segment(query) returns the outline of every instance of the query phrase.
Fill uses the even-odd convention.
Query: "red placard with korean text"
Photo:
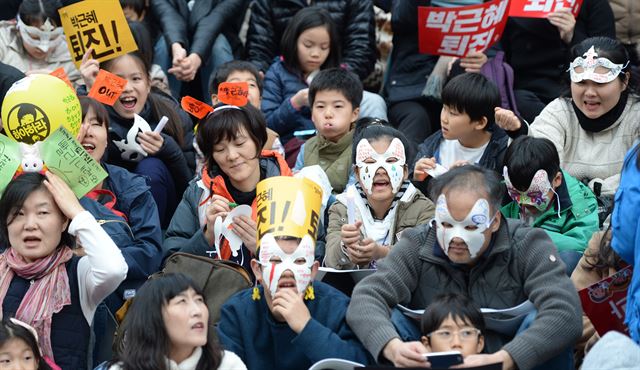
[[[563,8],[570,8],[573,15],[577,18],[583,0],[511,0],[511,4],[509,8],[509,17],[545,18],[551,13]]]
[[[627,296],[627,290],[630,284],[632,275],[632,267],[628,266],[615,274],[592,285],[579,291],[580,298],[582,303],[583,310],[589,318],[598,334],[601,336],[607,332],[613,330],[628,334],[628,329],[624,323],[625,317],[625,311]]]
[[[431,7],[418,7],[419,45],[419,52],[435,55],[442,55],[462,57],[473,51],[480,52],[485,50],[499,40],[506,24],[509,0],[496,0],[478,5],[451,8]]]

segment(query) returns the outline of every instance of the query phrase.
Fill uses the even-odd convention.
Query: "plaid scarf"
[[[0,303],[4,300],[14,275],[31,281],[31,285],[24,296],[16,313],[16,318],[33,326],[38,334],[43,355],[53,359],[51,340],[51,329],[52,315],[61,311],[64,306],[71,304],[71,295],[68,277],[66,270],[65,263],[71,259],[73,255],[72,250],[66,246],[57,249],[50,255],[30,263],[25,262],[12,248],[8,248],[4,253],[0,254]],[[3,309],[0,305],[0,315]]]

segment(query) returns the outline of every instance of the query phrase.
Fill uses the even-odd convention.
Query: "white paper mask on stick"
[[[595,51],[594,46],[593,46],[582,56],[576,57],[573,62],[570,63],[569,71],[572,82],[578,83],[586,79],[599,83],[607,83],[614,80],[628,64],[616,64],[604,57],[598,57],[598,55]]]
[[[405,149],[403,143],[398,138],[394,138],[385,152],[386,153],[380,154],[372,147],[367,139],[362,139],[358,144],[356,150],[356,165],[359,169],[359,177],[362,182],[367,193],[371,194],[374,179],[376,172],[379,168],[383,168],[389,177],[393,191],[396,194],[404,179],[404,166],[406,162]],[[366,163],[365,161],[373,159],[375,162],[371,163]],[[391,158],[396,158],[394,162],[387,162]]]
[[[224,220],[220,217],[216,218],[214,226],[214,244],[218,253],[220,253],[221,247],[221,238],[224,237],[228,242],[233,257],[238,257],[238,252],[242,246],[242,240],[235,232],[231,225],[233,222],[234,217],[244,216],[251,217],[252,211],[251,207],[247,205],[240,205],[227,214]],[[220,254],[218,258],[221,258]]]
[[[485,242],[485,237],[483,233],[491,224],[493,220],[490,216],[489,202],[483,198],[478,199],[464,220],[458,221],[452,217],[449,212],[446,197],[443,193],[437,199],[435,216],[437,240],[447,256],[450,243],[453,238],[457,237],[463,240],[467,245],[471,258],[475,258]],[[475,230],[466,230],[467,225],[477,227]],[[443,226],[448,223],[447,227]]]
[[[292,271],[296,282],[296,287],[299,294],[303,293],[311,281],[311,271],[314,261],[314,240],[308,235],[304,235],[295,251],[290,254],[285,253],[280,247],[272,234],[268,233],[263,236],[259,253],[259,261],[263,268],[262,273],[263,283],[267,286],[272,296],[276,293],[278,287],[278,283],[283,273],[288,270]],[[279,258],[280,262],[276,262]]]
[[[124,160],[138,162],[140,161],[148,155],[137,141],[137,136],[139,132],[150,132],[151,130],[149,123],[139,115],[135,114],[134,117],[134,121],[132,126],[127,133],[126,138],[116,141],[117,140],[112,141],[121,152],[121,158]]]

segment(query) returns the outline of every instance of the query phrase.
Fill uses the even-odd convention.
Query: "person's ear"
[[[477,349],[476,353],[481,353],[484,348],[484,337],[481,333],[478,338]]]
[[[311,268],[311,278],[312,282],[314,280],[319,268],[319,262],[315,260]]]
[[[404,167],[404,172],[403,181],[408,179],[409,175],[409,171],[408,166],[406,163],[403,167]]]
[[[552,185],[553,189],[557,189],[562,183],[563,178],[562,173],[561,171],[558,171],[552,182]]]
[[[351,117],[351,122],[353,123],[357,121],[359,117],[360,109],[360,107],[356,107],[352,112]]]
[[[61,232],[62,232],[66,231],[70,222],[70,221],[67,217],[66,219],[63,223]]]
[[[141,22],[143,21],[146,15],[146,11],[144,8],[140,14],[139,13],[139,17],[138,21]]]
[[[421,341],[423,345],[427,350],[427,351],[431,352],[430,344],[429,339],[427,336],[422,336],[421,339]]]
[[[488,123],[488,118],[485,116],[482,117],[482,118],[478,120],[473,122],[477,124],[474,127],[475,130],[484,130],[486,127]]]
[[[253,259],[251,261],[251,268],[256,278],[257,282],[263,285],[262,276],[262,267],[258,261],[259,260]]]
[[[211,93],[213,94],[211,94],[212,106],[215,106],[220,103],[219,102],[218,96],[219,95]]]
[[[501,216],[502,216],[500,211],[499,209],[496,213],[495,219],[494,220],[490,227],[490,229],[492,233],[496,232],[499,228],[501,223]]]
[[[630,79],[630,73],[628,72],[626,72],[624,73],[625,77],[623,83],[623,91],[625,91],[628,87],[628,86]]]

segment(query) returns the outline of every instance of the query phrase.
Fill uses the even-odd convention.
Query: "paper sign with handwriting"
[[[209,113],[213,111],[213,108],[209,105],[190,96],[184,96],[181,100],[181,106],[183,110],[199,119],[203,118]]]
[[[434,55],[442,55],[463,57],[472,52],[482,52],[499,40],[506,24],[509,0],[496,0],[482,4],[451,8],[431,7],[418,7],[418,16],[419,52]]]
[[[221,102],[225,104],[239,106],[245,106],[248,102],[249,87],[247,82],[224,82],[219,85],[218,90],[218,98]]]
[[[89,92],[88,96],[106,105],[113,106],[123,92],[128,81],[127,80],[105,70],[100,69],[93,86]]]
[[[58,10],[69,50],[74,63],[78,69],[84,56],[89,49],[93,49],[92,57],[100,62],[112,59],[138,49],[118,0],[85,0],[62,8]]]
[[[60,67],[55,70],[49,74],[60,79],[66,83],[69,87],[75,90],[63,67]]]
[[[108,176],[104,170],[64,127],[60,127],[43,142],[40,149],[42,158],[49,170],[57,175],[70,186],[71,189],[78,198],[82,197]]]
[[[11,180],[21,163],[21,154],[18,142],[12,140],[4,135],[0,134],[0,195],[4,190],[4,189]]]
[[[516,17],[541,18],[547,18],[549,14],[563,8],[570,8],[572,13],[577,19],[583,0],[511,0],[509,11],[509,17]]]

